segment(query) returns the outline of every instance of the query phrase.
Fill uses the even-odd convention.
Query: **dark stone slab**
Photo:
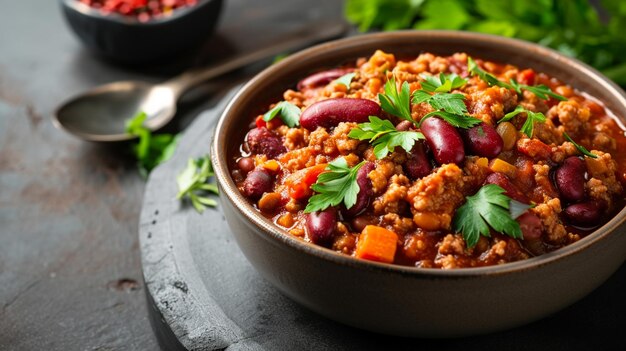
[[[203,114],[188,128],[174,157],[151,175],[146,189],[140,224],[140,237],[145,284],[153,304],[155,327],[161,340],[178,349],[201,350],[365,350],[395,349],[480,350],[588,350],[619,349],[618,345],[626,348],[626,341],[619,335],[625,321],[626,305],[622,296],[626,281],[626,266],[622,267],[608,282],[577,304],[551,317],[517,329],[489,335],[449,340],[406,339],[373,334],[342,325],[324,318],[298,305],[281,294],[261,278],[239,250],[219,209],[209,209],[200,215],[191,207],[175,199],[176,191],[175,177],[184,167],[188,159],[208,153],[213,127],[225,100],[214,109]]]

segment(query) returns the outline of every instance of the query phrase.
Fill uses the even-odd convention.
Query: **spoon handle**
[[[177,99],[187,90],[198,84],[234,70],[273,56],[322,41],[341,36],[346,32],[347,26],[345,22],[336,22],[318,26],[317,25],[315,30],[306,29],[303,31],[292,33],[292,37],[285,41],[265,47],[261,49],[226,60],[209,67],[192,69],[161,84],[171,89]]]

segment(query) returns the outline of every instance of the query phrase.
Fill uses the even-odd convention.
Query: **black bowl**
[[[215,28],[222,6],[222,0],[199,0],[196,5],[182,8],[175,10],[171,16],[149,20],[148,22],[141,22],[135,18],[120,15],[113,13],[106,15],[95,9],[76,0],[60,0],[63,12],[69,25],[84,44],[93,51],[110,59],[131,63],[136,63],[156,60],[174,56],[183,51],[192,49],[206,40]]]

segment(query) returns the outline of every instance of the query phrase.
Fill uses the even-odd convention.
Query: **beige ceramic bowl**
[[[336,41],[314,47],[291,56],[260,73],[240,90],[223,113],[217,126],[212,148],[212,159],[222,192],[220,198],[223,210],[237,242],[246,257],[264,277],[290,298],[331,319],[371,331],[404,336],[437,337],[464,336],[501,330],[525,324],[557,311],[577,301],[601,284],[623,263],[626,257],[626,209],[598,230],[578,242],[557,251],[523,261],[498,266],[452,270],[426,269],[383,264],[360,260],[296,239],[258,213],[239,192],[230,176],[229,163],[236,155],[252,117],[267,107],[269,102],[280,100],[285,89],[294,87],[297,81],[311,73],[369,56],[378,48],[401,56],[415,56],[425,51],[443,55],[464,51],[472,56],[531,68],[551,75],[598,98],[624,122],[626,115],[626,96],[621,89],[590,67],[545,48],[529,43],[505,38],[468,33],[444,31],[406,31],[364,35]]]

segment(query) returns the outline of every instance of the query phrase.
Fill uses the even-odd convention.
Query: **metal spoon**
[[[103,142],[125,141],[136,138],[125,131],[125,121],[132,117],[141,110],[148,115],[144,125],[151,130],[155,130],[167,124],[176,113],[176,102],[185,91],[202,82],[261,60],[317,42],[340,36],[345,33],[347,26],[343,23],[334,23],[329,25],[317,26],[313,30],[305,28],[305,33],[294,33],[293,38],[234,58],[207,68],[193,69],[163,83],[156,85],[139,81],[129,81],[115,82],[97,87],[62,104],[55,113],[53,120],[55,126],[85,140]]]

